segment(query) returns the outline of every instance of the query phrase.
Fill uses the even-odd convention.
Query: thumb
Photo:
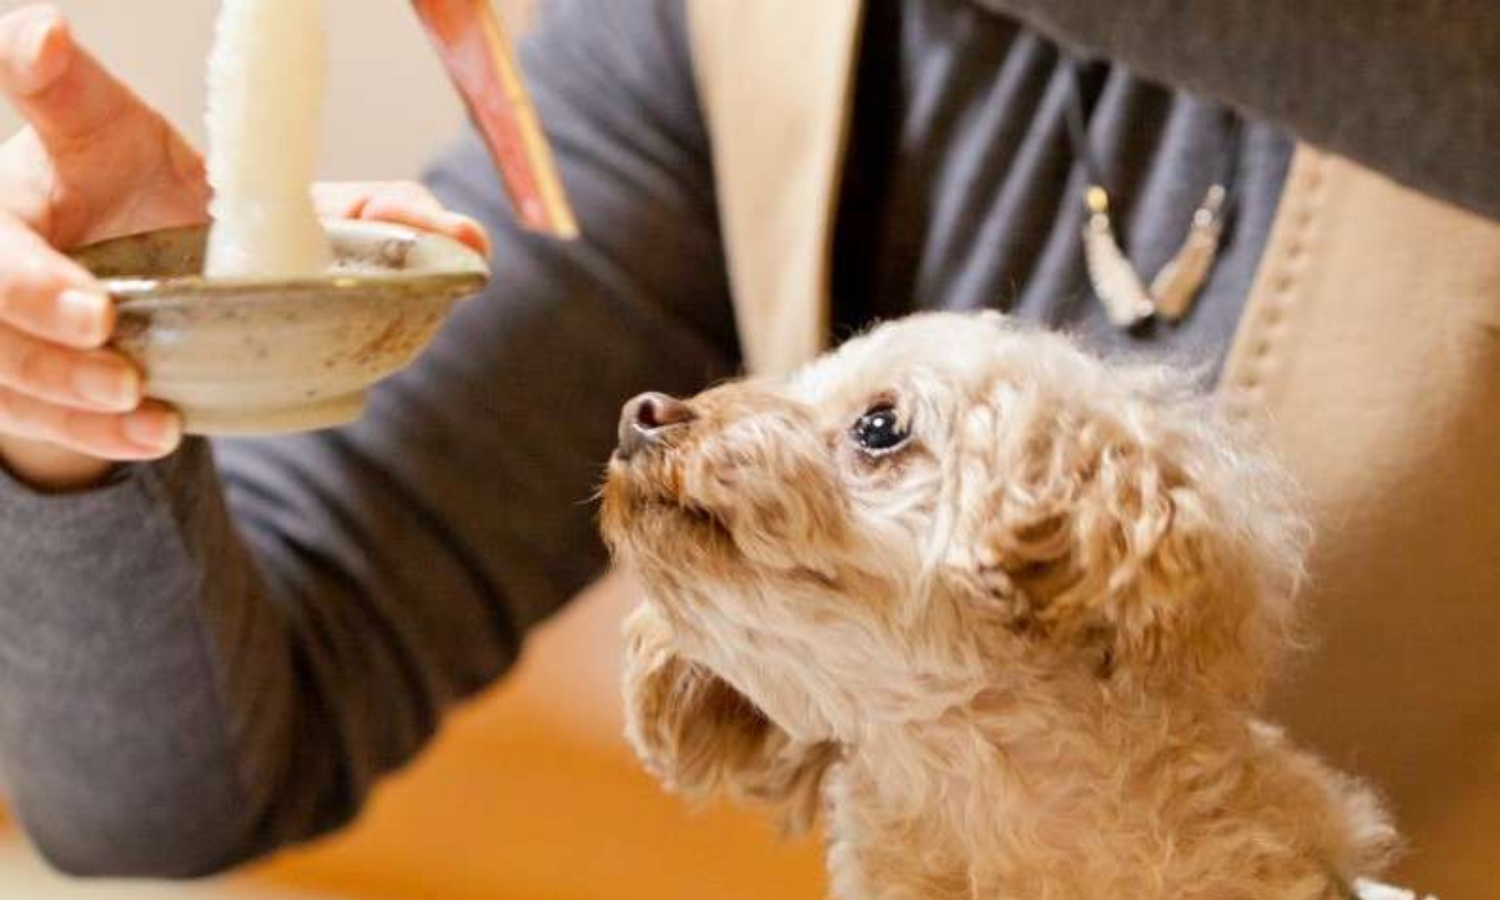
[[[0,89],[55,154],[78,148],[78,144],[98,136],[101,130],[129,124],[130,119],[153,115],[141,100],[76,43],[62,14],[49,4],[31,4],[0,18]]]

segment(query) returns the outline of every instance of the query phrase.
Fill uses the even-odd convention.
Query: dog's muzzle
[[[636,396],[624,405],[619,423],[616,456],[622,460],[627,460],[649,448],[661,444],[665,435],[688,426],[696,417],[688,404],[664,394],[651,392]]]

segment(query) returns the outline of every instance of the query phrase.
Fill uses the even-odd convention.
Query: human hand
[[[63,255],[70,248],[116,236],[207,221],[210,192],[201,155],[165,120],[75,42],[62,15],[47,5],[31,5],[0,18],[0,90],[30,124],[0,147],[0,461],[17,476],[43,490],[72,490],[98,481],[114,462],[160,458],[171,453],[181,441],[181,421],[171,408],[143,398],[141,374],[124,358],[106,347],[115,325],[114,305],[91,275]],[[447,211],[422,186],[403,182],[318,185],[314,196],[322,216],[392,221],[443,233],[487,253],[488,237],[475,221]]]

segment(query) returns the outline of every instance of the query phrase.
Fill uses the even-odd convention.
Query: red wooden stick
[[[517,216],[523,227],[566,239],[577,237],[577,224],[506,31],[488,0],[412,0],[415,10],[432,37],[452,79],[492,153]]]

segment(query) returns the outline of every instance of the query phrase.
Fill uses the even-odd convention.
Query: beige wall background
[[[330,44],[329,94],[325,113],[323,177],[331,179],[411,178],[418,174],[425,161],[460,129],[463,109],[406,0],[325,0]],[[204,71],[218,5],[210,0],[51,0],[69,17],[77,34],[110,66],[174,121],[201,147],[203,142]],[[11,110],[0,104],[0,135],[9,135],[19,124]],[[0,0],[0,14],[27,5],[26,0]],[[503,0],[496,5],[509,15],[511,0]]]

